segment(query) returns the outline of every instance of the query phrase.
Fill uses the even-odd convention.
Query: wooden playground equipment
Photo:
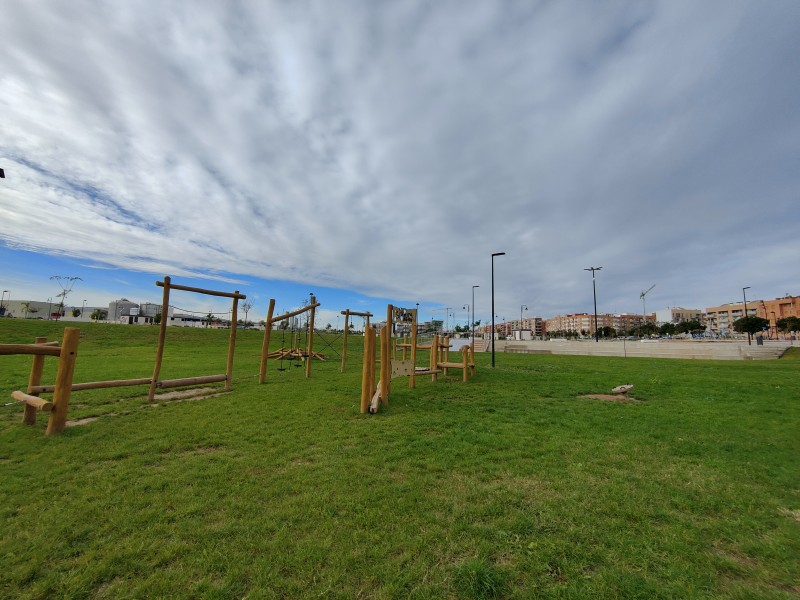
[[[293,358],[305,361],[305,377],[310,379],[312,358],[325,359],[321,354],[313,352],[314,327],[316,308],[321,305],[316,301],[316,297],[312,295],[309,304],[301,309],[278,316],[273,316],[275,299],[270,299],[265,327],[264,337],[262,345],[261,358],[259,374],[259,383],[263,384],[265,380],[267,371],[267,363],[269,358],[279,359],[286,358]],[[299,336],[296,337],[292,348],[282,348],[278,351],[268,352],[273,324],[301,315],[310,311],[306,351],[301,350],[299,346]]]
[[[0,344],[0,355],[29,354],[34,355],[27,392],[13,391],[11,397],[25,404],[23,423],[32,425],[36,423],[36,410],[51,411],[47,429],[47,435],[59,434],[65,427],[71,391],[142,385],[149,385],[148,401],[153,401],[157,389],[181,387],[224,381],[226,391],[231,389],[238,301],[247,297],[236,291],[232,293],[209,290],[173,284],[168,276],[162,281],[155,284],[164,288],[161,318],[154,370],[152,377],[79,383],[73,383],[73,378],[80,332],[79,328],[65,328],[63,342],[59,348],[58,342],[49,342],[44,338],[36,338],[35,344]],[[232,322],[229,344],[226,374],[200,376],[175,379],[159,380],[165,344],[170,292],[171,289],[232,298]],[[55,385],[40,385],[45,359],[47,355],[60,357]],[[53,401],[47,401],[37,396],[42,393],[53,393]]]
[[[341,311],[340,313],[345,316],[342,357],[340,372],[344,373],[346,366],[347,344],[347,340],[350,322],[349,319],[350,316],[359,316],[365,318],[364,335],[366,335],[366,331],[370,328],[370,319],[373,315],[368,312],[355,312],[348,309]]]
[[[50,411],[50,415],[46,432],[47,435],[59,434],[65,428],[70,396],[73,388],[72,383],[80,332],[79,328],[66,328],[61,346],[56,342],[49,342],[43,337],[37,337],[33,344],[0,344],[0,355],[8,355],[29,354],[33,355],[33,362],[29,378],[27,393],[15,390],[11,395],[13,399],[24,403],[23,423],[31,425],[36,424],[36,410]],[[37,396],[46,389],[40,385],[46,356],[59,356],[59,361],[55,384],[49,388],[54,392],[53,401],[47,401]]]
[[[246,295],[240,294],[238,290],[231,293],[172,284],[170,277],[166,276],[163,282],[156,282],[157,286],[164,288],[160,326],[154,371],[150,383],[148,401],[153,401],[157,388],[171,388],[225,381],[225,391],[232,389],[232,375],[237,327],[238,303],[239,299],[246,299]],[[226,370],[225,374],[203,376],[159,381],[166,335],[170,293],[172,289],[220,297],[227,297],[232,299],[231,316],[231,325]]]
[[[439,374],[448,375],[448,369],[462,369],[462,379],[465,383],[470,375],[475,375],[474,346],[471,344],[461,348],[462,359],[459,363],[449,360],[450,341],[447,337],[435,335],[430,344],[417,344],[417,310],[388,305],[386,323],[381,327],[380,340],[380,376],[376,385],[375,370],[377,362],[377,331],[371,327],[365,329],[364,342],[364,355],[362,371],[361,413],[376,413],[381,403],[387,406],[391,390],[391,379],[402,376],[409,376],[409,388],[416,388],[416,375],[431,375],[432,382],[436,382]],[[398,344],[393,338],[394,322],[411,324],[411,335]],[[417,350],[430,349],[428,366],[416,366]],[[397,358],[397,348],[402,348],[402,359]]]

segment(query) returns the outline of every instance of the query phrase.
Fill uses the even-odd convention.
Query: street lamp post
[[[519,324],[520,336],[520,341],[522,341],[523,317],[523,308],[526,312],[528,309],[527,305],[521,305],[520,310],[520,320]]]
[[[0,296],[0,317],[6,316],[5,315],[5,307],[4,302],[5,294],[8,293],[9,295],[9,301],[10,299],[10,290],[3,290],[1,295]]]
[[[52,297],[48,298],[48,318],[46,319],[50,320],[52,315],[52,309],[51,311],[52,301]]]
[[[751,287],[749,286],[741,288],[743,289],[743,301],[744,309],[743,318],[747,318],[747,308],[746,295],[745,291]],[[748,338],[748,345],[752,345],[750,332],[749,331],[747,332]]]
[[[595,272],[600,270],[604,267],[591,267],[583,270],[592,272],[593,289],[594,303],[594,314],[595,334],[596,342],[599,342],[598,318],[597,313],[596,287],[595,278]]]
[[[491,365],[493,369],[495,366],[495,314],[494,291],[494,260],[495,256],[501,256],[507,254],[504,252],[497,253],[491,253],[491,301],[492,321],[491,336],[492,356]]]
[[[472,316],[471,325],[472,343],[474,347],[475,339],[475,321],[474,316],[475,302],[474,298],[475,292],[475,288],[480,287],[479,285],[472,285]]]
[[[85,308],[87,300],[85,298],[83,301],[83,305],[81,313],[81,316],[82,320],[85,320]]]

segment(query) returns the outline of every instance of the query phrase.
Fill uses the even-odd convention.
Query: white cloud
[[[637,310],[639,291],[658,281],[652,301],[703,306],[718,303],[743,285],[759,282],[766,297],[789,289],[787,257],[797,256],[799,122],[796,25],[800,8],[790,1],[757,6],[743,2],[556,3],[511,6],[483,2],[387,4],[355,1],[298,3],[182,4],[11,3],[3,10],[7,40],[0,48],[4,72],[0,78],[0,152],[7,175],[0,189],[0,238],[11,244],[142,271],[191,275],[201,272],[229,281],[245,275],[354,289],[364,293],[461,305],[475,283],[488,295],[491,251],[509,252],[497,262],[498,304],[508,314],[524,303],[537,313],[585,310],[592,293],[583,267],[604,265],[598,284],[603,302],[620,310]]]

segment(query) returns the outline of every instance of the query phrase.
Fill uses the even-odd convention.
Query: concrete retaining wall
[[[766,360],[779,358],[791,346],[790,342],[765,342],[764,346],[749,345],[745,342],[711,341],[669,341],[665,340],[643,341],[614,340],[610,341],[563,341],[559,340],[541,341],[504,341],[496,340],[495,345],[495,352],[603,356],[616,356],[693,359],[736,360]],[[487,344],[489,351],[492,344]]]

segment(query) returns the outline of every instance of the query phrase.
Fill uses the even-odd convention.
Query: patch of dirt
[[[788,517],[796,522],[800,523],[800,510],[796,509],[794,510],[783,508],[779,509],[779,513],[784,516]]]
[[[205,396],[218,391],[218,388],[204,387],[206,388],[197,388],[158,393],[154,395],[154,400],[168,400],[180,398],[184,398],[202,395]]]
[[[615,395],[613,394],[589,394],[580,396],[580,398],[594,399],[613,402],[622,403],[637,403],[641,402],[641,401],[631,396],[620,394]]]
[[[100,416],[88,417],[81,419],[73,420],[69,420],[65,422],[65,427],[70,427],[84,425],[95,421],[103,417],[108,417],[117,416],[116,413],[110,413]]]

